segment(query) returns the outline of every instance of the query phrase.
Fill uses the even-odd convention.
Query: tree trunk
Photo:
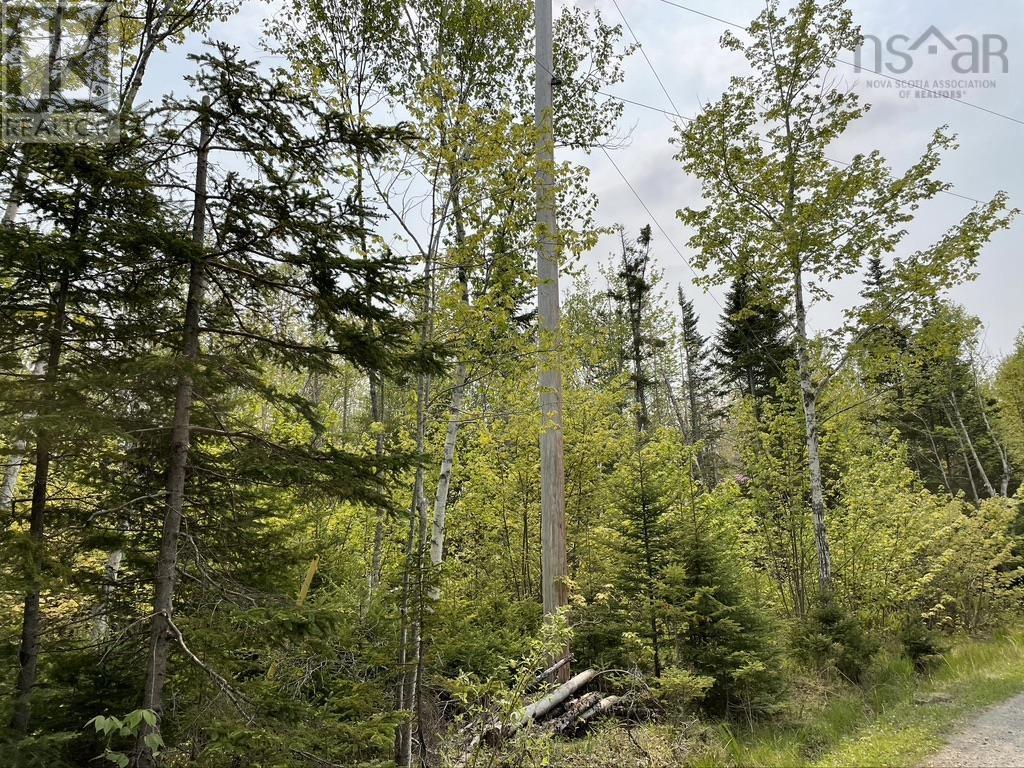
[[[422,459],[416,470],[411,504],[402,597],[399,660],[400,674],[397,695],[397,710],[408,715],[408,719],[396,727],[395,760],[397,765],[406,768],[412,765],[412,750],[414,721],[418,714],[418,699],[420,684],[422,641],[424,572],[428,523],[428,505],[426,500],[424,471]],[[422,344],[425,349],[432,339],[434,306],[433,243],[425,257],[424,272],[424,294],[422,300]],[[422,372],[417,379],[416,404],[416,433],[415,442],[417,455],[423,457],[426,447],[427,410],[431,389],[431,376]],[[412,602],[415,591],[416,606]]]
[[[1007,452],[998,436],[993,429],[986,413],[987,409],[979,388],[976,383],[974,388],[980,412],[988,435],[993,444],[1000,459],[1002,472],[1000,483],[1000,497],[1007,497],[1012,471]]]
[[[591,682],[599,674],[593,669],[588,669],[579,673],[561,685],[545,697],[529,705],[518,713],[511,728],[517,730],[541,719]]]
[[[461,361],[456,368],[445,440],[434,506],[430,548],[431,573],[430,586],[430,595],[432,602],[440,598],[439,569],[442,562],[446,527],[446,515],[458,433],[461,425],[463,405],[468,376],[467,366]],[[464,259],[466,255],[462,251],[466,242],[466,232],[457,173],[453,169],[449,175],[453,218],[455,226],[455,243],[458,259]],[[469,294],[468,269],[460,264],[458,272],[460,299],[464,306],[468,307],[470,300]]]
[[[210,134],[208,109],[210,99],[204,96],[196,170],[192,239],[196,250],[190,267],[180,355],[184,368],[178,377],[171,437],[171,451],[166,482],[166,505],[156,572],[154,600],[146,679],[142,708],[154,711],[158,717],[156,727],[142,729],[133,757],[133,766],[148,768],[155,765],[154,757],[143,738],[151,732],[159,733],[163,701],[162,694],[167,675],[170,648],[176,637],[171,629],[180,525],[182,518],[191,426],[191,413],[193,401],[193,366],[199,355],[201,312],[206,290],[206,260],[203,254],[206,226],[207,178]]]
[[[19,651],[19,669],[15,686],[15,702],[11,720],[11,729],[22,734],[27,733],[31,711],[31,695],[36,682],[40,627],[41,553],[44,543],[44,533],[51,454],[51,438],[44,429],[37,429],[36,436],[35,469],[30,514],[30,546],[27,576],[30,584],[24,599],[22,630]],[[45,381],[49,385],[56,381],[64,343],[67,303],[70,286],[70,270],[66,266],[62,271],[52,312],[47,353]]]
[[[124,551],[120,548],[109,551],[104,573],[104,583],[102,588],[101,601],[93,621],[92,636],[94,643],[101,643],[109,637],[110,625],[111,603],[119,576],[121,564],[123,560]]]
[[[461,363],[457,365],[442,460],[435,501],[430,550],[430,558],[433,571],[431,586],[431,598],[436,601],[440,595],[439,586],[436,581],[438,577],[437,570],[442,562],[446,525],[446,512],[458,433],[461,422],[463,405],[467,380],[466,366]]]
[[[806,445],[808,457],[813,523],[819,570],[819,585],[826,598],[831,595],[833,588],[832,565],[826,525],[824,496],[820,462],[819,423],[817,413],[817,390],[812,380],[806,326],[806,309],[804,303],[801,271],[798,266],[794,271],[794,296],[798,368],[805,418]]]
[[[406,545],[406,556],[402,582],[402,596],[400,606],[400,622],[398,660],[399,679],[396,689],[396,711],[401,712],[410,712],[412,695],[410,688],[411,675],[410,660],[412,625],[410,621],[410,613],[413,578],[412,571],[416,549],[416,522],[418,506],[418,498],[414,487],[413,499],[409,512],[409,524]],[[395,740],[395,761],[397,766],[409,766],[411,762],[411,721],[401,723],[396,727]],[[417,474],[421,475],[423,469],[417,468]],[[419,479],[414,486],[419,487]]]
[[[620,700],[619,696],[612,695],[602,699],[596,704],[581,714],[578,719],[578,725],[581,726],[610,711]]]
[[[958,434],[962,433],[964,444],[969,451],[981,478],[987,492],[990,498],[994,498],[998,495],[986,472],[964,423],[956,400],[955,395],[950,395],[950,401],[956,421],[955,428],[958,428]]]
[[[25,453],[27,449],[27,441],[23,438],[19,438],[14,444],[4,473],[3,484],[0,488],[0,512],[5,511],[8,507],[12,507],[16,495],[18,481],[24,462]],[[37,360],[31,367],[30,372],[33,377],[38,378],[44,375],[46,368],[44,360]],[[34,418],[34,414],[29,414],[25,419],[30,421]]]
[[[385,510],[379,507],[376,512],[374,536],[374,541],[369,579],[369,598],[372,599],[379,586],[383,561]],[[373,422],[383,425],[384,415],[384,402],[383,383],[378,372],[371,371],[369,375],[369,391],[371,402],[371,418]],[[382,431],[376,436],[375,456],[379,464],[382,460],[384,452],[384,435]]]
[[[368,584],[368,603],[372,601],[379,586],[382,571],[386,510],[378,507],[375,517],[374,540]],[[364,156],[361,151],[356,153],[356,200],[359,212],[360,245],[364,258],[367,254],[368,246],[366,232],[365,194],[364,189],[365,175]],[[384,418],[384,383],[379,371],[369,371],[368,381],[372,421],[383,426]],[[383,476],[379,467],[384,455],[385,444],[383,431],[378,431],[375,443],[375,457],[378,463],[377,479],[380,485]],[[362,115],[362,105],[360,95],[356,94],[357,114]]]
[[[696,443],[703,439],[700,427],[700,419],[698,407],[698,385],[695,366],[692,356],[693,350],[688,348],[686,350],[685,371],[689,406],[690,410],[691,442]]]

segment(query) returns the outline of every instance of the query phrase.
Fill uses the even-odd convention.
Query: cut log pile
[[[521,709],[504,725],[494,723],[473,738],[458,765],[466,765],[472,755],[482,743],[495,744],[508,739],[523,730],[534,726],[562,736],[572,736],[587,724],[610,712],[620,700],[619,696],[605,695],[599,691],[585,691],[601,674],[592,668],[579,673],[539,699]],[[564,664],[568,663],[567,659],[538,674],[535,684],[548,678]]]

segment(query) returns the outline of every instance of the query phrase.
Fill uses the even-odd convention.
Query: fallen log
[[[602,699],[596,704],[578,716],[578,725],[583,725],[590,721],[611,710],[620,700],[619,696],[612,695]]]
[[[593,669],[587,669],[572,678],[541,699],[523,708],[513,717],[512,721],[503,727],[497,724],[486,726],[482,732],[473,737],[456,764],[457,768],[462,768],[467,765],[473,754],[484,743],[492,744],[499,739],[507,739],[533,723],[541,720],[591,682],[599,673]]]
[[[569,704],[564,713],[546,722],[546,728],[556,733],[562,734],[575,729],[577,719],[584,713],[600,702],[603,693],[593,691],[584,694],[579,698]]]
[[[528,688],[532,688],[552,678],[553,675],[572,660],[571,655],[566,655],[557,661],[548,668],[536,675]]]
[[[529,705],[522,710],[514,721],[512,730],[517,730],[531,723],[542,719],[549,713],[591,682],[599,673],[593,669],[588,669],[576,675],[543,698]]]

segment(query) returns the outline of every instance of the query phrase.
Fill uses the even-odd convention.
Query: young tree
[[[691,301],[686,298],[680,285],[677,296],[680,310],[681,326],[680,342],[683,374],[686,388],[690,428],[688,437],[691,443],[705,442],[698,460],[704,482],[711,487],[716,483],[715,452],[715,442],[718,430],[716,424],[719,414],[717,377],[712,369],[710,356],[706,347],[707,340],[699,331],[698,318]]]
[[[735,78],[720,100],[708,106],[692,124],[680,129],[681,149],[677,156],[684,168],[702,181],[706,207],[682,209],[678,217],[697,232],[689,242],[698,254],[697,266],[710,270],[705,283],[722,284],[745,274],[771,291],[784,291],[793,312],[797,366],[804,412],[809,479],[821,592],[831,593],[833,580],[820,452],[820,394],[829,377],[814,369],[807,315],[811,301],[828,297],[827,284],[858,271],[866,258],[896,251],[918,206],[948,187],[933,177],[943,151],[954,148],[954,139],[941,129],[935,133],[922,158],[900,176],[893,173],[879,152],[857,155],[848,166],[835,167],[826,157],[829,145],[868,110],[854,93],[839,87],[830,74],[832,64],[843,51],[857,48],[861,36],[842,0],[802,0],[786,15],[775,0],[749,26],[751,41],[745,44],[728,32],[723,38],[723,46],[744,53],[753,74]],[[969,275],[981,248],[995,231],[1008,225],[1005,195],[1000,194],[970,212],[929,249],[895,259],[894,271],[899,288],[892,300],[892,309],[924,301]]]
[[[653,657],[654,677],[660,677],[662,670],[661,630],[659,614],[661,576],[666,565],[668,530],[659,491],[651,481],[647,450],[653,426],[648,405],[649,391],[655,383],[650,372],[653,357],[664,343],[649,333],[654,306],[654,276],[651,261],[651,230],[649,225],[642,229],[636,241],[629,241],[621,231],[621,263],[618,275],[621,289],[612,291],[612,296],[620,305],[628,324],[627,351],[633,388],[632,410],[635,421],[635,447],[629,460],[623,463],[624,487],[620,490],[622,526],[620,533],[624,546],[625,578],[634,584],[646,602],[647,622]]]

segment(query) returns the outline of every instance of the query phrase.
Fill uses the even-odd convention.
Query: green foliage
[[[678,718],[691,712],[693,708],[701,703],[715,683],[715,678],[705,675],[697,675],[685,669],[676,667],[667,669],[655,682],[654,692],[656,699],[669,715]]]
[[[111,749],[111,745],[114,739],[134,739],[146,725],[151,728],[157,724],[157,714],[151,709],[138,709],[129,713],[123,718],[111,716],[98,715],[86,724],[87,728],[91,725],[99,735],[105,739],[106,743],[102,758],[120,768],[126,768],[130,761],[129,756],[124,752]],[[149,732],[144,735],[144,743],[154,757],[158,757],[165,744],[159,732]]]
[[[777,299],[752,286],[748,277],[741,275],[733,280],[725,297],[725,304],[716,337],[714,364],[723,381],[728,385],[758,401],[775,396],[776,382],[785,378],[785,366],[793,356],[792,346],[788,341],[788,317],[775,305]]]
[[[967,633],[996,630],[1020,612],[1024,595],[1024,500],[1016,489],[1024,454],[1024,340],[990,377],[979,350],[977,321],[941,294],[973,273],[981,246],[1013,217],[1002,194],[976,208],[924,252],[901,248],[915,209],[946,187],[934,175],[953,138],[939,130],[919,161],[898,175],[874,152],[837,168],[824,154],[867,108],[828,81],[818,65],[860,39],[843,3],[800,1],[787,16],[770,1],[741,45],[751,69],[680,133],[679,161],[702,181],[705,208],[682,210],[705,282],[731,286],[712,359],[692,302],[668,300],[649,225],[593,278],[576,260],[597,242],[596,202],[581,164],[557,167],[562,270],[578,279],[567,296],[557,354],[562,373],[570,605],[554,619],[542,617],[536,341],[531,7],[517,0],[419,0],[358,3],[294,0],[268,27],[284,67],[268,68],[219,43],[196,56],[195,94],[125,118],[119,143],[6,147],[0,186],[20,213],[0,229],[0,446],[15,469],[0,538],[0,724],[28,710],[31,725],[0,732],[0,765],[53,768],[129,763],[138,744],[172,767],[383,766],[405,742],[416,760],[512,765],[798,764],[822,757],[881,712],[902,708],[913,690],[998,669],[1000,692],[1019,684],[1019,647],[995,659],[959,641]],[[622,29],[570,4],[555,23],[557,144],[592,148],[612,136],[623,105],[598,93],[623,78]],[[164,517],[170,429],[179,381],[192,384],[184,511],[177,547],[173,650],[163,711],[139,710],[151,624],[152,581]],[[548,691],[535,677],[570,645],[575,669],[602,668],[598,684],[623,693],[619,714],[644,722],[588,724],[594,735],[573,744],[533,730],[505,740],[523,705]],[[835,586],[829,600],[818,603],[807,418],[808,386],[814,396]],[[859,271],[868,282],[842,333],[809,338],[801,309]],[[203,242],[191,233],[199,114],[208,115],[214,136]],[[39,599],[40,656],[28,697],[13,696],[23,622]],[[196,358],[180,354],[188,274],[206,279]],[[397,113],[410,122],[388,128],[373,121]]]
[[[912,661],[916,669],[920,672],[926,671],[940,661],[949,646],[948,640],[936,630],[928,626],[922,621],[915,617],[906,617],[901,625],[898,636],[899,643],[907,657]]]
[[[1000,406],[999,417],[1004,437],[1012,452],[1018,465],[1024,464],[1024,393],[1024,338],[1024,331],[1018,335],[1014,349],[1000,364],[995,381],[995,391]]]
[[[741,581],[736,578],[736,563],[728,558],[720,543],[720,533],[709,527],[704,529],[692,529],[684,539],[684,548],[680,563],[682,574],[672,588],[677,601],[674,607],[677,615],[676,653],[679,664],[714,680],[701,701],[706,710],[717,715],[744,716],[748,721],[777,711],[782,682],[779,667],[779,654],[770,620],[740,589]]]
[[[860,682],[880,644],[867,634],[856,616],[845,611],[833,597],[821,598],[813,605],[805,618],[795,626],[791,644],[796,655],[825,674],[839,675],[853,683]]]

